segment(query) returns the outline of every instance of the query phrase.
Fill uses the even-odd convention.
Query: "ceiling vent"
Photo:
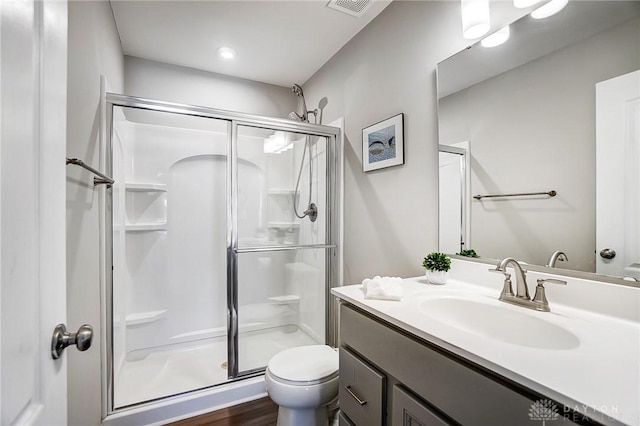
[[[330,0],[326,7],[328,7],[343,13],[359,18],[363,16],[365,12],[369,9],[373,2],[372,0]]]

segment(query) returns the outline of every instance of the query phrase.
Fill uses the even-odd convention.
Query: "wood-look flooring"
[[[168,426],[275,426],[277,417],[278,406],[272,402],[270,398],[266,397],[256,400],[241,404],[169,424]]]

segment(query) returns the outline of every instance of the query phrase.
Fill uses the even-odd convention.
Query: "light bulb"
[[[542,0],[514,0],[513,3],[515,8],[527,8],[536,4],[540,2]]]
[[[507,26],[481,40],[481,45],[486,48],[495,47],[503,44],[509,39],[510,35],[510,28],[511,27]]]
[[[552,16],[560,11],[568,4],[568,0],[551,0],[550,2],[543,5],[535,10],[530,14],[532,18],[537,19],[543,19]]]
[[[489,0],[461,0],[461,9],[463,32],[463,36],[468,39],[475,39],[479,38],[488,32],[490,28]]]

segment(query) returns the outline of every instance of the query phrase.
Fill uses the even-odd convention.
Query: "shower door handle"
[[[51,344],[51,354],[53,359],[59,359],[65,348],[71,345],[75,345],[79,351],[85,351],[90,348],[93,336],[93,328],[87,324],[82,325],[78,330],[77,333],[71,333],[67,331],[65,324],[58,324],[54,329]]]
[[[606,248],[600,251],[600,256],[605,259],[609,259],[607,260],[613,259],[616,255],[616,251],[608,248]]]

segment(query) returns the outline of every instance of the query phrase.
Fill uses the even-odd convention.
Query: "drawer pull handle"
[[[364,401],[359,398],[351,389],[351,386],[346,386],[345,388],[348,393],[358,402],[361,406],[367,404],[367,402],[365,399]]]

